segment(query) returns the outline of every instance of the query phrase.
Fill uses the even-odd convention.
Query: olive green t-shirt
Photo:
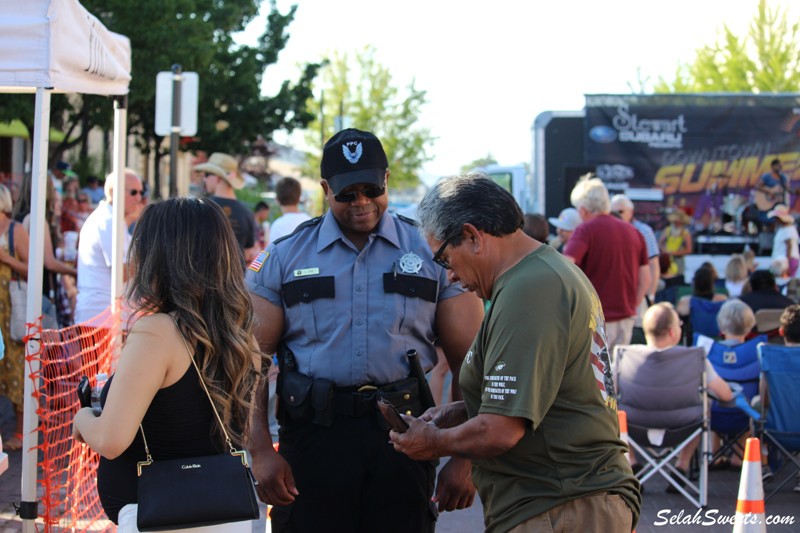
[[[501,532],[567,501],[603,491],[619,494],[631,508],[635,525],[638,519],[641,500],[638,483],[624,454],[628,449],[620,438],[601,304],[591,284],[582,272],[550,247],[542,246],[524,258],[495,281],[491,303],[477,336],[462,365],[460,381],[469,418],[485,413],[524,418],[529,422],[527,432],[513,448],[496,457],[474,461],[473,478],[484,506],[486,531]]]

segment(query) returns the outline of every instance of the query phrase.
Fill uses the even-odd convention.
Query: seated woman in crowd
[[[690,311],[691,298],[697,298],[715,302],[727,300],[727,296],[723,294],[715,292],[717,277],[716,271],[711,263],[705,263],[695,272],[692,284],[693,289],[692,294],[681,297],[676,307],[677,312],[681,316],[688,316]]]
[[[748,279],[749,274],[745,258],[742,254],[733,254],[727,264],[725,271],[725,286],[729,297],[734,298],[740,296],[743,288]]]
[[[757,345],[760,340],[756,339],[745,345],[746,338],[756,324],[755,315],[748,305],[735,297],[727,301],[722,305],[717,316],[717,323],[723,339],[711,346],[711,351],[724,350],[730,351],[734,348],[738,348],[736,359],[757,360]],[[730,465],[741,466],[741,458],[733,453],[730,458],[723,458],[712,466],[718,468]],[[714,433],[711,443],[712,453],[719,448],[720,437]],[[742,450],[744,450],[746,439],[750,434],[745,434],[739,441]],[[724,378],[725,368],[717,368],[716,369]],[[715,425],[714,420],[715,412],[712,408],[712,429]],[[756,391],[751,391],[750,398]],[[715,362],[720,358],[714,358]],[[754,377],[757,377],[757,370]],[[759,338],[763,341],[767,339]]]

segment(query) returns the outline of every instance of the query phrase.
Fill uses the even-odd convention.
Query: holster
[[[307,421],[312,419],[314,414],[311,398],[311,391],[314,384],[314,379],[310,377],[295,371],[291,371],[284,374],[279,400],[283,405],[284,412],[291,420],[298,421]]]
[[[394,405],[399,413],[416,417],[422,414],[424,410],[420,398],[418,381],[412,377],[382,387],[375,391],[375,401],[384,399]],[[384,429],[388,430],[389,428],[385,420],[378,410],[376,410],[379,425]]]
[[[276,416],[281,425],[289,421],[311,422],[326,427],[330,427],[335,419],[335,412],[333,406],[334,382],[330,380],[321,378],[313,378],[297,371],[297,364],[291,351],[282,344],[278,353],[278,358],[280,370],[276,389],[278,398]]]

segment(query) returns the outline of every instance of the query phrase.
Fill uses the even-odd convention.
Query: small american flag
[[[257,256],[251,263],[248,268],[255,272],[259,272],[263,266],[264,261],[270,256],[266,251],[261,251]]]

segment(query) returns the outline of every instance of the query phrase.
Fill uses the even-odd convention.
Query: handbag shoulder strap
[[[193,366],[198,374],[199,381],[207,396],[229,448],[231,455],[237,455],[241,453],[235,449],[231,440],[227,432],[213,400],[203,378],[203,376],[196,362],[185,338],[181,331],[177,320],[173,315],[169,315],[173,320],[183,343],[189,356]],[[142,425],[140,423],[140,431],[142,435],[145,450],[148,461],[152,462],[152,458],[150,452]]]
[[[15,253],[14,244],[14,230],[16,222],[13,220],[11,220],[9,225],[8,234],[8,240],[9,252],[12,257],[16,257]]]

